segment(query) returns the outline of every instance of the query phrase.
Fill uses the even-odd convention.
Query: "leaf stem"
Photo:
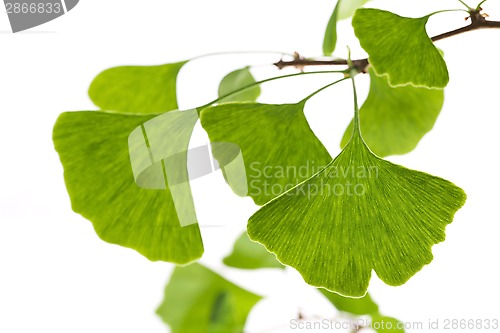
[[[336,74],[340,73],[345,74],[345,71],[335,71],[322,71],[304,72],[296,73],[280,76],[270,78],[259,81],[246,86],[231,92],[216,99],[198,108],[198,114],[204,109],[226,98],[234,95],[244,91],[258,85],[269,82],[281,79],[293,77],[305,75],[320,74],[329,74],[336,73]]]
[[[269,50],[268,51],[264,50],[249,50],[245,51],[230,51],[216,52],[199,55],[189,59],[189,61],[192,61],[210,57],[228,55],[235,55],[256,54],[278,54],[282,56],[288,56],[293,57],[294,55],[290,53],[286,52],[275,51]]]
[[[470,11],[474,10],[474,9],[467,5],[464,1],[460,0],[456,0],[466,7],[468,11]]]
[[[328,84],[322,87],[309,95],[300,101],[299,103],[305,103],[310,99],[319,93],[328,88],[336,84],[346,80],[350,78],[349,77],[345,77],[343,78],[338,80],[334,82]]]
[[[473,8],[470,8],[470,10],[460,9],[453,9],[439,10],[431,13],[427,15],[426,16],[426,17],[430,17],[435,15],[443,13],[456,12],[464,12],[468,14],[470,14],[471,11],[475,11],[474,10]]]
[[[356,86],[354,76],[351,76],[352,85],[353,89],[354,107],[354,111],[353,130],[353,134],[354,136],[357,132],[359,135],[360,131],[360,127],[359,112],[358,99]]]
[[[483,4],[488,0],[484,0],[482,1],[477,5],[476,10],[476,11],[480,11],[481,9],[482,4]]]

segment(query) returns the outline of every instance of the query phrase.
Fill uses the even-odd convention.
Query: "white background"
[[[6,14],[0,12],[0,160],[0,332],[97,332],[166,332],[165,326],[155,315],[172,265],[165,263],[152,263],[132,250],[108,244],[98,239],[90,223],[71,211],[63,180],[62,169],[51,141],[52,125],[62,111],[95,109],[85,93],[93,77],[107,67],[132,64],[143,65],[173,62],[212,52],[247,50],[299,51],[306,56],[320,55],[324,29],[335,1],[258,0],[248,1],[83,0],[65,16],[24,33],[11,34]],[[417,321],[500,317],[498,287],[500,242],[499,193],[500,186],[498,153],[500,112],[499,89],[500,30],[482,30],[439,42],[438,47],[444,51],[451,76],[444,108],[432,132],[425,136],[413,153],[389,159],[406,166],[441,176],[464,188],[468,195],[467,203],[447,229],[447,241],[434,247],[435,260],[404,285],[397,288],[386,286],[374,276],[369,289],[384,313],[408,322]],[[242,199],[233,195],[217,173],[192,183],[206,250],[203,262],[257,293],[271,296],[252,311],[247,332],[287,332],[287,323],[301,308],[307,315],[336,316],[334,309],[291,270],[284,273],[251,273],[220,267],[219,260],[230,251],[233,240],[243,229],[249,216],[257,209],[248,198]],[[294,71],[281,72],[268,65],[280,58],[274,54],[204,58],[188,64],[179,76],[179,101],[182,108],[195,107],[215,98],[219,80],[230,70],[249,64],[263,65],[252,70],[258,79]],[[352,101],[349,85],[342,85],[328,90],[307,104],[307,115],[311,126],[333,155],[338,154],[340,138],[352,115]],[[334,77],[292,79],[263,86],[262,102],[296,102]],[[460,8],[458,1],[415,0],[411,1],[378,0],[369,5],[392,10],[402,15],[419,16],[439,9]],[[464,25],[464,12],[436,15],[427,28],[432,35]],[[349,22],[343,22],[337,56],[345,57],[347,44],[354,50],[353,58],[365,56],[353,37]],[[491,0],[484,5],[492,19],[500,19],[500,2]],[[362,98],[366,97],[367,79],[358,79]],[[200,130],[194,141],[202,143],[205,139]],[[283,329],[267,330],[277,325]]]

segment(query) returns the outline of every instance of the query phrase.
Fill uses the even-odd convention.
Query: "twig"
[[[474,30],[494,28],[500,28],[500,21],[490,21],[486,19],[487,14],[481,13],[482,9],[478,8],[479,9],[470,11],[470,16],[466,18],[471,20],[470,25],[460,28],[432,37],[431,40],[434,42]],[[284,61],[283,59],[273,64],[280,69],[283,69],[287,67],[294,67],[300,69],[302,69],[307,66],[321,66],[344,65],[348,65],[348,61],[344,59],[322,60],[304,58],[295,53],[293,61]],[[366,72],[369,62],[367,58],[354,60],[352,62],[354,67],[360,72]]]

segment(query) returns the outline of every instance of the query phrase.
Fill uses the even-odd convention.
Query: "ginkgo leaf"
[[[253,84],[257,82],[256,81],[250,71],[248,66],[241,69],[236,70],[226,75],[222,80],[219,87],[218,93],[219,97],[221,97]],[[261,87],[257,85],[250,88],[241,91],[233,95],[227,97],[222,100],[222,102],[255,102],[260,95],[261,91]]]
[[[411,84],[415,86],[424,86],[430,88],[443,88],[447,85],[449,78],[447,67],[442,55],[432,42],[426,31],[426,24],[430,15],[419,18],[412,18],[402,17],[390,12],[376,9],[369,9],[361,8],[354,14],[352,25],[361,45],[369,55],[369,61],[378,75],[388,75],[389,83],[394,86]]]
[[[156,66],[125,66],[110,68],[100,73],[93,81],[89,89],[89,95],[92,101],[99,107],[104,110],[143,114],[159,113],[177,109],[176,84],[178,72],[187,61]]]
[[[200,119],[203,127],[207,132],[211,142],[230,142],[239,146],[243,156],[248,187],[248,196],[252,197],[256,204],[261,205],[306,179],[325,166],[331,161],[331,157],[323,145],[314,134],[310,128],[304,114],[305,101],[297,104],[289,104],[277,105],[253,103],[235,103],[225,104],[209,108],[202,111]],[[233,153],[222,149],[213,149],[213,155],[218,161],[220,165],[226,165],[233,157]]]
[[[250,240],[246,232],[245,232],[236,241],[232,252],[229,256],[225,257],[223,261],[225,265],[232,267],[244,269],[276,268],[284,268],[284,266],[279,263],[274,255],[266,250],[265,247],[258,243]]]
[[[343,0],[339,0],[336,5],[332,14],[328,22],[324,37],[323,44],[323,54],[330,57],[335,49],[337,41],[337,29],[338,13],[340,4]]]
[[[394,318],[380,315],[381,314],[373,314],[372,317],[371,326],[374,331],[378,333],[405,333],[404,325],[405,324]]]
[[[190,262],[200,257],[204,251],[198,224],[181,227],[169,189],[155,190],[140,188],[135,182],[129,154],[128,137],[133,130],[156,115],[137,115],[94,111],[86,112],[63,112],[56,122],[53,135],[54,143],[64,168],[65,181],[71,200],[73,210],[91,221],[98,235],[105,241],[135,249],[151,260],[160,260],[183,264]]]
[[[372,299],[368,293],[362,298],[358,298],[344,297],[338,294],[330,292],[327,290],[321,288],[317,290],[319,290],[332,304],[337,310],[355,315],[370,315],[378,312],[379,308],[378,306]]]
[[[338,0],[333,12],[328,22],[324,37],[323,46],[323,51],[324,55],[328,56],[332,55],[333,51],[335,50],[337,39],[337,22],[341,20],[346,19],[352,16],[358,8],[362,6],[370,0]]]
[[[293,267],[300,272],[307,283],[333,291],[346,296],[361,297],[366,294],[372,270],[387,284],[395,286],[403,284],[433,259],[431,247],[445,239],[445,228],[452,220],[455,213],[465,202],[465,192],[450,182],[425,173],[407,169],[376,157],[363,142],[357,126],[349,143],[332,163],[309,179],[270,202],[254,214],[249,220],[247,230],[251,239],[259,242],[276,255],[280,262]]]
[[[423,87],[405,86],[393,87],[388,84],[387,77],[377,76],[371,68],[369,71],[371,82],[369,95],[360,109],[361,130],[363,134],[363,139],[371,150],[378,156],[384,156],[408,153],[414,149],[425,134],[431,130],[442,108],[444,100],[444,91],[440,89],[430,89]],[[345,147],[352,135],[352,121],[342,139],[341,146]]]
[[[170,326],[172,333],[198,333],[202,332],[215,333],[242,333],[249,311],[262,298],[233,284],[214,272],[199,264],[192,264],[187,267],[176,267],[166,288],[163,302],[157,310],[157,314]]]

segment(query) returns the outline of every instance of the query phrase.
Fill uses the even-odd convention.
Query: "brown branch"
[[[487,15],[481,13],[481,9],[479,10],[470,12],[470,17],[466,18],[471,20],[471,23],[467,26],[457,29],[435,36],[430,39],[433,41],[437,41],[454,36],[467,32],[475,30],[493,28],[500,28],[500,21],[490,21],[486,20]]]
[[[482,9],[480,8],[477,10],[470,11],[470,16],[466,18],[472,22],[467,26],[460,28],[432,37],[431,40],[434,42],[470,31],[491,28],[500,28],[500,21],[490,21],[486,19],[487,15],[481,13]],[[273,64],[280,69],[283,69],[287,67],[294,67],[300,69],[302,69],[307,66],[321,66],[344,65],[348,65],[348,61],[344,59],[324,60],[320,60],[303,58],[296,53],[294,59],[290,61],[284,61],[283,59]],[[353,67],[357,69],[360,72],[366,72],[369,62],[367,58],[362,59],[352,60]]]

